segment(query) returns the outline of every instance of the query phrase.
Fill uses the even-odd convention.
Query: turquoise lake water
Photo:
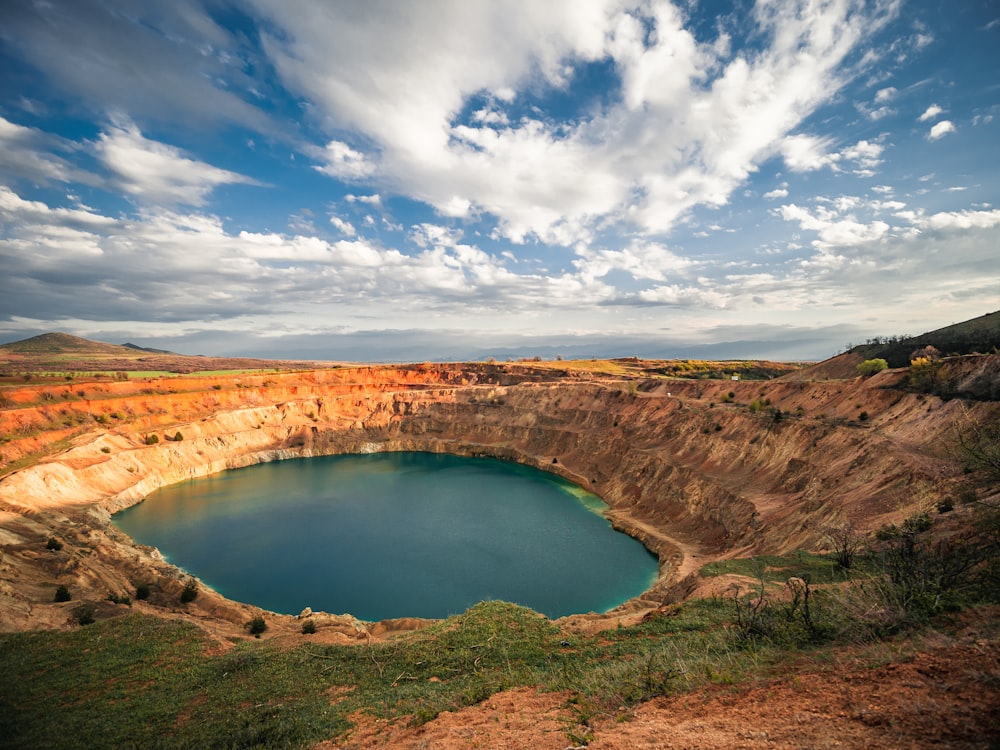
[[[604,506],[598,497],[556,476],[532,468],[496,460],[427,453],[379,453],[290,460],[256,465],[166,487],[112,518],[115,524],[139,543],[157,547],[169,561],[191,573],[227,597],[280,613],[297,614],[304,608],[374,620],[408,616],[438,618],[462,612],[479,601],[497,599],[518,603],[551,617],[609,609],[645,591],[657,577],[657,559],[636,540],[613,530],[600,511]]]

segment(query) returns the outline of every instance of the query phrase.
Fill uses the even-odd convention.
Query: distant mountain
[[[95,341],[58,332],[43,334],[22,340],[0,345],[0,350],[17,354],[57,354],[134,356],[134,349],[122,346]]]

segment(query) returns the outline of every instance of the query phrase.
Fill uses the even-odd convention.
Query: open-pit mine
[[[840,522],[866,530],[926,509],[948,493],[961,468],[945,449],[957,421],[974,415],[985,404],[904,391],[905,372],[888,370],[868,378],[828,379],[823,370],[793,372],[772,380],[693,380],[624,376],[587,369],[522,363],[343,367],[290,372],[85,381],[7,388],[1,418],[5,475],[0,482],[0,532],[4,549],[0,572],[0,627],[6,630],[66,626],[68,606],[53,602],[53,590],[64,584],[79,597],[104,602],[109,592],[132,592],[138,584],[150,585],[153,593],[143,606],[176,610],[179,615],[238,631],[254,609],[208,592],[181,608],[174,604],[186,577],[151,548],[139,546],[111,525],[110,516],[165,485],[259,462],[332,454],[411,450],[494,457],[552,471],[598,494],[609,505],[612,524],[641,541],[660,558],[660,576],[648,592],[609,613],[575,618],[613,623],[632,620],[693,590],[695,572],[709,560],[823,548],[826,528]],[[363,623],[344,613],[329,613],[319,625],[351,636],[414,626],[414,622]],[[996,369],[996,355],[956,360],[956,377],[975,382]],[[58,539],[60,550],[46,549],[47,539]]]

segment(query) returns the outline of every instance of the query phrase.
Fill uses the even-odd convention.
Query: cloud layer
[[[411,341],[516,341],[688,346],[758,329],[774,352],[813,329],[828,348],[844,332],[911,333],[991,310],[1000,298],[1000,273],[991,259],[998,235],[997,177],[985,167],[997,153],[997,89],[984,73],[997,26],[940,17],[934,4],[885,0],[762,0],[725,15],[709,15],[695,4],[657,0],[428,0],[419,4],[254,0],[238,8],[194,0],[163,4],[111,0],[95,5],[57,0],[0,7],[0,40],[5,72],[0,114],[0,337],[61,326],[85,334],[131,330],[151,336],[217,342],[224,336],[309,343],[318,334],[401,341],[393,332],[411,331]]]

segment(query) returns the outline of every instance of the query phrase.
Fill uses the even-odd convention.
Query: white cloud
[[[356,235],[356,229],[351,223],[336,216],[330,216],[330,222],[338,231],[346,236],[351,237]]]
[[[163,205],[183,204],[196,206],[203,205],[209,193],[216,187],[223,184],[256,184],[253,179],[186,157],[178,148],[145,138],[132,122],[124,118],[117,118],[116,122],[103,131],[94,145],[95,154],[115,176],[115,180],[120,188],[144,203]]]
[[[786,188],[782,187],[766,192],[763,196],[765,199],[772,200],[779,198],[783,198],[787,197],[789,193]]]
[[[839,154],[845,159],[856,162],[855,174],[860,176],[869,177],[875,174],[875,169],[883,163],[881,158],[884,148],[880,143],[862,140],[844,150]]]
[[[514,0],[501,4],[439,0],[401,9],[392,3],[368,3],[362,11],[340,4],[319,5],[301,0],[254,0],[277,32],[263,37],[264,48],[284,81],[316,104],[333,130],[358,134],[372,149],[334,158],[333,174],[372,173],[394,190],[434,206],[444,216],[462,216],[473,210],[496,217],[501,235],[519,244],[534,236],[548,243],[568,245],[591,240],[595,225],[628,220],[644,232],[667,232],[696,205],[720,206],[801,121],[840,89],[850,74],[840,70],[846,58],[898,11],[895,1],[871,8],[856,0],[825,3],[792,2],[759,4],[751,19],[764,48],[733,54],[724,36],[701,43],[685,25],[686,15],[669,3],[635,3],[622,0]],[[550,123],[544,113],[514,120],[507,107],[523,93],[570,86],[580,66],[597,61],[610,61],[621,80],[620,100],[592,108],[572,123]],[[473,96],[489,100],[464,121],[456,119]]]
[[[831,138],[821,138],[802,134],[785,137],[781,144],[781,152],[786,165],[791,170],[797,172],[813,171],[835,163],[839,159],[838,155],[829,153],[833,142]]]
[[[356,202],[376,206],[380,206],[382,201],[380,194],[363,195],[359,196],[353,194],[349,194],[344,197],[350,203],[354,203]]]
[[[64,158],[52,152],[58,149],[72,150],[73,145],[65,143],[37,129],[19,125],[0,116],[0,173],[15,178],[21,178],[36,184],[52,182],[82,182],[86,184],[95,184],[99,181],[92,175],[74,166]]]
[[[948,120],[944,120],[935,124],[930,130],[927,137],[932,141],[937,140],[949,133],[955,132],[956,128],[952,122]]]
[[[921,226],[930,229],[945,230],[988,229],[1000,225],[1000,210],[982,211],[967,211],[936,213],[926,217],[921,217],[915,222]]]
[[[819,248],[848,248],[871,243],[885,237],[891,227],[885,221],[877,220],[868,223],[860,222],[850,215],[844,216],[843,212],[854,207],[853,202],[843,202],[833,210],[820,207],[812,212],[795,204],[782,205],[777,211],[784,220],[797,222],[802,229],[815,232],[818,238],[812,244]]]
[[[796,172],[814,171],[826,167],[839,171],[844,160],[855,162],[855,167],[851,171],[860,176],[869,177],[875,175],[875,169],[880,166],[884,146],[874,141],[862,140],[839,151],[831,151],[833,139],[800,134],[786,137],[781,144],[781,152],[787,167]]]
[[[898,92],[896,88],[890,86],[877,91],[875,98],[876,102],[880,103],[892,100]]]
[[[316,170],[331,177],[350,180],[355,180],[371,175],[374,171],[374,167],[363,153],[355,150],[347,144],[340,141],[333,140],[328,143],[322,153],[323,164],[315,167]]]
[[[945,110],[936,104],[931,104],[918,119],[921,123],[935,118]]]

